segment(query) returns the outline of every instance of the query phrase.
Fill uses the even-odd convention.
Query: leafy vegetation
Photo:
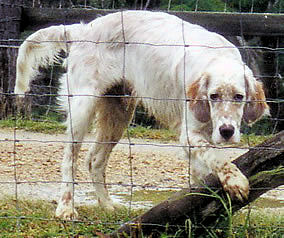
[[[184,0],[173,0],[169,6],[169,0],[162,0],[160,8],[163,9],[168,9],[174,11],[200,11],[206,11],[223,12],[226,7],[225,2],[221,0],[202,1]]]
[[[146,7],[149,9],[167,9],[170,1],[170,10],[184,10],[188,11],[193,10],[204,11],[223,11],[226,9],[227,11],[258,12],[282,12],[284,5],[284,0],[273,1],[269,0],[260,0],[256,1],[248,0],[208,0],[204,1],[196,0],[175,0],[171,1],[167,0],[151,0],[147,1],[135,0],[114,0],[74,0],[64,1],[52,0],[38,1],[22,0],[27,6],[42,7],[63,7],[67,8],[74,7],[81,7],[106,8],[114,8],[143,9]]]

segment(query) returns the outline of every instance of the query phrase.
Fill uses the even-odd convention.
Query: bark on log
[[[151,235],[151,237],[158,237],[161,232],[173,233],[177,232],[181,226],[184,230],[185,222],[190,218],[193,229],[193,232],[199,236],[208,235],[207,228],[216,226],[216,223],[225,222],[227,215],[224,206],[216,196],[211,196],[212,194],[226,198],[217,179],[210,174],[205,181],[206,188],[200,188],[192,190],[188,189],[184,189],[177,193],[169,199],[159,204],[135,219],[125,224],[115,232],[103,237],[139,237]],[[250,192],[248,200],[243,203],[236,201],[232,201],[232,213],[247,205],[264,193],[272,189],[284,184],[284,130],[274,137],[251,149],[245,154],[233,161],[248,178],[250,182]],[[226,236],[226,234],[221,232],[218,237]]]

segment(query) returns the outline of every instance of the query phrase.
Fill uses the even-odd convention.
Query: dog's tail
[[[83,25],[81,24],[74,24],[72,25],[65,25],[53,26],[43,29],[39,30],[28,37],[22,44],[19,49],[17,60],[16,73],[16,81],[15,88],[14,92],[20,96],[24,96],[25,92],[29,91],[29,87],[30,83],[36,75],[38,71],[39,66],[45,67],[52,64],[60,61],[60,53],[63,51],[67,52],[75,35],[78,36],[78,32]]]

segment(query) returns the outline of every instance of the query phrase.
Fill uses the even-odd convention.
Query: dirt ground
[[[11,195],[16,196],[19,198],[23,197],[36,198],[50,200],[57,200],[59,196],[61,174],[60,176],[60,169],[61,159],[63,155],[64,146],[67,142],[64,134],[53,135],[1,129],[0,132],[0,188],[2,196]],[[113,199],[119,199],[116,195],[120,193],[130,193],[131,189],[138,190],[144,189],[159,190],[179,189],[187,186],[188,180],[188,170],[187,161],[184,159],[178,144],[162,144],[155,141],[150,141],[131,139],[131,147],[129,141],[124,139],[120,142],[111,155],[107,170],[107,180]],[[77,185],[75,185],[75,203],[80,204],[93,204],[92,189],[89,176],[84,163],[84,158],[89,146],[92,142],[92,135],[88,135],[82,147],[78,164],[78,172],[76,178]],[[239,149],[226,149],[217,151],[221,156],[225,154],[231,158],[235,158],[246,151]],[[272,191],[265,195],[276,199],[284,200],[284,192],[283,188],[279,188]],[[148,205],[144,203],[142,205]]]

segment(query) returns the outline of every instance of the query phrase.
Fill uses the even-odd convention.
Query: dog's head
[[[225,62],[221,60],[212,62],[203,74],[188,87],[187,96],[189,99],[189,108],[193,113],[196,119],[202,123],[212,123],[212,135],[211,139],[214,144],[226,142],[233,143],[239,142],[240,138],[240,129],[242,118],[247,124],[251,125],[265,115],[269,115],[269,108],[265,101],[265,95],[263,89],[262,84],[254,78],[250,69],[246,66],[235,60],[226,60]]]

